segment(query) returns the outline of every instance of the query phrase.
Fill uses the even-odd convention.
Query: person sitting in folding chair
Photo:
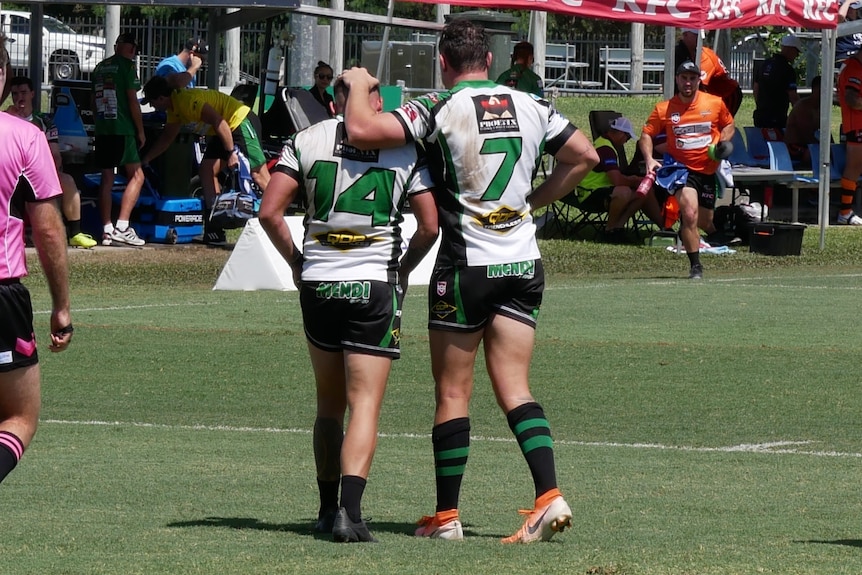
[[[616,243],[625,242],[625,225],[627,220],[638,208],[638,204],[643,202],[643,197],[636,197],[634,190],[641,181],[641,177],[636,175],[625,175],[622,170],[625,163],[625,158],[620,158],[618,151],[629,139],[637,137],[633,129],[631,121],[624,117],[618,117],[610,122],[607,127],[593,143],[600,159],[599,163],[586,175],[577,189],[580,206],[589,211],[607,211],[608,216],[603,235],[605,241]]]

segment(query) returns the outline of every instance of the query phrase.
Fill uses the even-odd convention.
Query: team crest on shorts
[[[442,296],[446,294],[447,288],[447,282],[444,281],[440,281],[436,283],[436,292],[438,296]]]
[[[679,113],[678,112],[674,112],[673,114],[672,112],[671,118],[670,118],[673,123],[679,123],[681,117]]]

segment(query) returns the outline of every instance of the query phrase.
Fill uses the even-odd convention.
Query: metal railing
[[[206,37],[207,27],[204,19],[166,20],[151,18],[125,19],[121,21],[121,30],[135,33],[141,43],[140,47],[141,57],[140,70],[141,80],[145,81],[152,75],[155,65],[160,59],[178,52],[185,40],[191,37]],[[548,39],[549,43],[574,45],[578,61],[585,65],[579,71],[580,83],[593,89],[570,91],[575,92],[593,92],[604,91],[604,70],[601,65],[602,50],[606,48],[630,48],[631,44],[629,34],[614,35],[581,35],[571,38]],[[261,75],[261,54],[270,48],[263,46],[265,22],[261,21],[244,25],[240,30],[241,54],[238,67],[243,81],[256,83]],[[361,64],[363,40],[381,40],[384,26],[354,22],[345,22],[344,45],[344,66],[348,67]],[[738,80],[743,89],[750,89],[754,54],[733,52],[726,62],[731,76]],[[79,33],[104,36],[103,20],[95,18],[79,18],[65,21]],[[414,30],[395,27],[389,30],[389,41],[428,41],[427,35],[419,38]],[[658,34],[646,34],[645,49],[663,49],[663,37]],[[546,70],[546,83],[551,83],[565,70],[551,67]],[[661,78],[647,72],[644,83],[657,83]],[[198,73],[197,84],[205,85],[205,69]],[[223,50],[221,46],[211,40],[210,50]],[[432,57],[421,65],[436,66]],[[407,86],[409,93],[424,86]]]

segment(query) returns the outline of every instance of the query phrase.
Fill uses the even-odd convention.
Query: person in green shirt
[[[136,96],[140,86],[134,61],[137,51],[137,41],[133,33],[123,33],[118,36],[115,46],[115,54],[100,62],[91,74],[95,117],[95,162],[101,173],[100,196],[100,213],[103,225],[102,245],[122,244],[140,246],[145,243],[129,225],[131,213],[137,202],[144,180],[139,154],[139,150],[146,143],[140,107]],[[123,194],[116,226],[111,222],[111,194],[114,182],[114,170],[118,167],[125,167],[127,183]]]
[[[515,45],[512,55],[512,67],[500,75],[496,81],[497,84],[506,85],[514,89],[533,94],[539,97],[543,97],[543,80],[532,69],[534,58],[534,49],[532,44],[526,41],[522,41]]]
[[[165,129],[143,159],[145,165],[164,152],[175,139],[183,125],[196,124],[195,131],[211,136],[199,168],[206,209],[212,208],[218,189],[218,174],[224,167],[233,168],[238,166],[239,160],[235,150],[235,145],[248,159],[254,181],[261,190],[265,190],[270,178],[259,137],[250,119],[252,113],[249,107],[240,101],[217,90],[207,89],[190,89],[174,90],[164,77],[154,76],[145,84],[143,104],[149,103],[154,109],[167,112]],[[204,243],[215,245],[225,244],[224,230],[206,229]]]

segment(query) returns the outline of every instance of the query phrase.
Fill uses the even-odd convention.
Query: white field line
[[[554,440],[555,446],[577,446],[609,448],[646,449],[706,453],[747,453],[814,456],[819,457],[831,457],[862,458],[862,453],[827,451],[817,451],[793,448],[793,446],[812,445],[813,441],[782,441],[713,447],[679,446],[649,443],[594,442],[566,440]],[[39,424],[104,427],[131,427],[173,431],[188,431],[290,434],[307,435],[311,433],[311,429],[231,426],[195,425],[174,425],[140,422],[100,421],[96,420],[84,421],[44,419]],[[380,433],[379,438],[400,439],[417,439],[426,440],[430,439],[430,434],[395,433]],[[471,441],[485,442],[514,442],[514,438],[507,438],[480,436],[471,436]]]
[[[738,282],[766,281],[786,279],[776,276],[749,277],[739,278],[723,278],[710,281],[716,283],[734,283],[740,287],[761,288],[805,289],[810,290],[862,290],[862,286],[833,287],[777,284],[751,284]],[[73,308],[71,312],[92,312],[125,311],[141,309],[152,309],[178,307],[188,307],[217,305],[219,302],[182,302],[99,307],[81,308]],[[619,282],[611,283],[600,282],[576,285],[564,284],[546,286],[546,291],[551,291],[577,289],[605,289],[619,284]],[[653,280],[645,280],[646,285],[654,285],[658,286],[680,284],[692,285],[688,280],[681,279]],[[836,274],[817,276],[818,279],[831,278],[857,278],[862,277],[862,273],[858,274]],[[414,289],[408,292],[408,296],[425,297],[424,291]],[[34,314],[38,315],[51,314],[50,308],[43,310],[34,310]]]

